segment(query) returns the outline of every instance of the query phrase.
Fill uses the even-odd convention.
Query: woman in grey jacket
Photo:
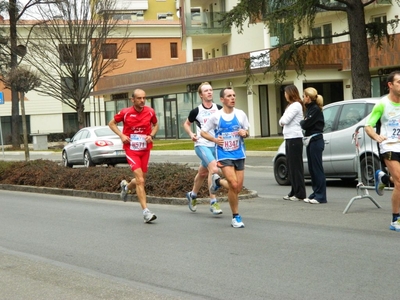
[[[285,87],[285,97],[288,103],[284,113],[279,121],[279,125],[283,127],[283,133],[285,141],[285,148],[287,160],[288,174],[291,184],[291,190],[288,195],[283,197],[284,200],[299,201],[306,198],[306,193],[304,177],[303,156],[303,144],[302,140],[303,136],[302,130],[300,123],[303,119],[303,115],[304,107],[297,88],[293,85],[289,85]]]

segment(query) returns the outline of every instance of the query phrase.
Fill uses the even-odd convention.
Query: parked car
[[[64,167],[73,167],[73,165],[83,165],[86,167],[92,167],[96,165],[105,164],[113,166],[119,163],[127,163],[125,152],[120,137],[113,132],[108,126],[95,126],[93,127],[85,127],[80,130],[71,138],[66,139],[67,143],[62,151],[62,159]],[[119,128],[122,132],[122,127]]]
[[[359,126],[363,126],[374,105],[381,98],[366,98],[362,99],[348,100],[335,102],[324,106],[323,111],[325,121],[324,134],[325,148],[323,152],[323,165],[325,174],[327,178],[339,178],[345,181],[354,181],[358,176],[358,165],[359,163],[363,183],[374,181],[374,177],[375,169],[379,169],[380,163],[377,146],[366,134],[361,134],[357,137],[360,144],[360,151],[358,156],[356,153],[356,148],[353,142],[353,135]],[[274,173],[276,182],[281,185],[289,185],[290,181],[287,175],[287,164],[285,152],[285,141],[280,146],[276,154],[273,159]],[[305,178],[310,178],[307,161],[306,150],[304,147],[303,152],[303,158]]]

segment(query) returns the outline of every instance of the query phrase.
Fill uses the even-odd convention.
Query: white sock
[[[147,213],[148,211],[149,213],[149,209],[147,208],[146,208],[143,210],[143,214]]]

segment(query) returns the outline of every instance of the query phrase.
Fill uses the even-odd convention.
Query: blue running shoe
[[[384,193],[385,184],[382,181],[382,177],[386,174],[383,171],[379,170],[378,169],[375,173],[375,187],[376,193],[380,196],[382,196]]]

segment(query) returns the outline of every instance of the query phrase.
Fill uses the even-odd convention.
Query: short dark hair
[[[396,75],[400,75],[400,70],[396,70],[392,72],[388,75],[387,79],[387,83],[390,83],[388,82],[392,83],[394,79],[394,78]]]
[[[221,88],[220,94],[220,98],[223,98],[225,93],[225,90],[229,89],[227,90],[232,90],[233,88],[229,86],[230,87],[226,87],[222,89]]]

